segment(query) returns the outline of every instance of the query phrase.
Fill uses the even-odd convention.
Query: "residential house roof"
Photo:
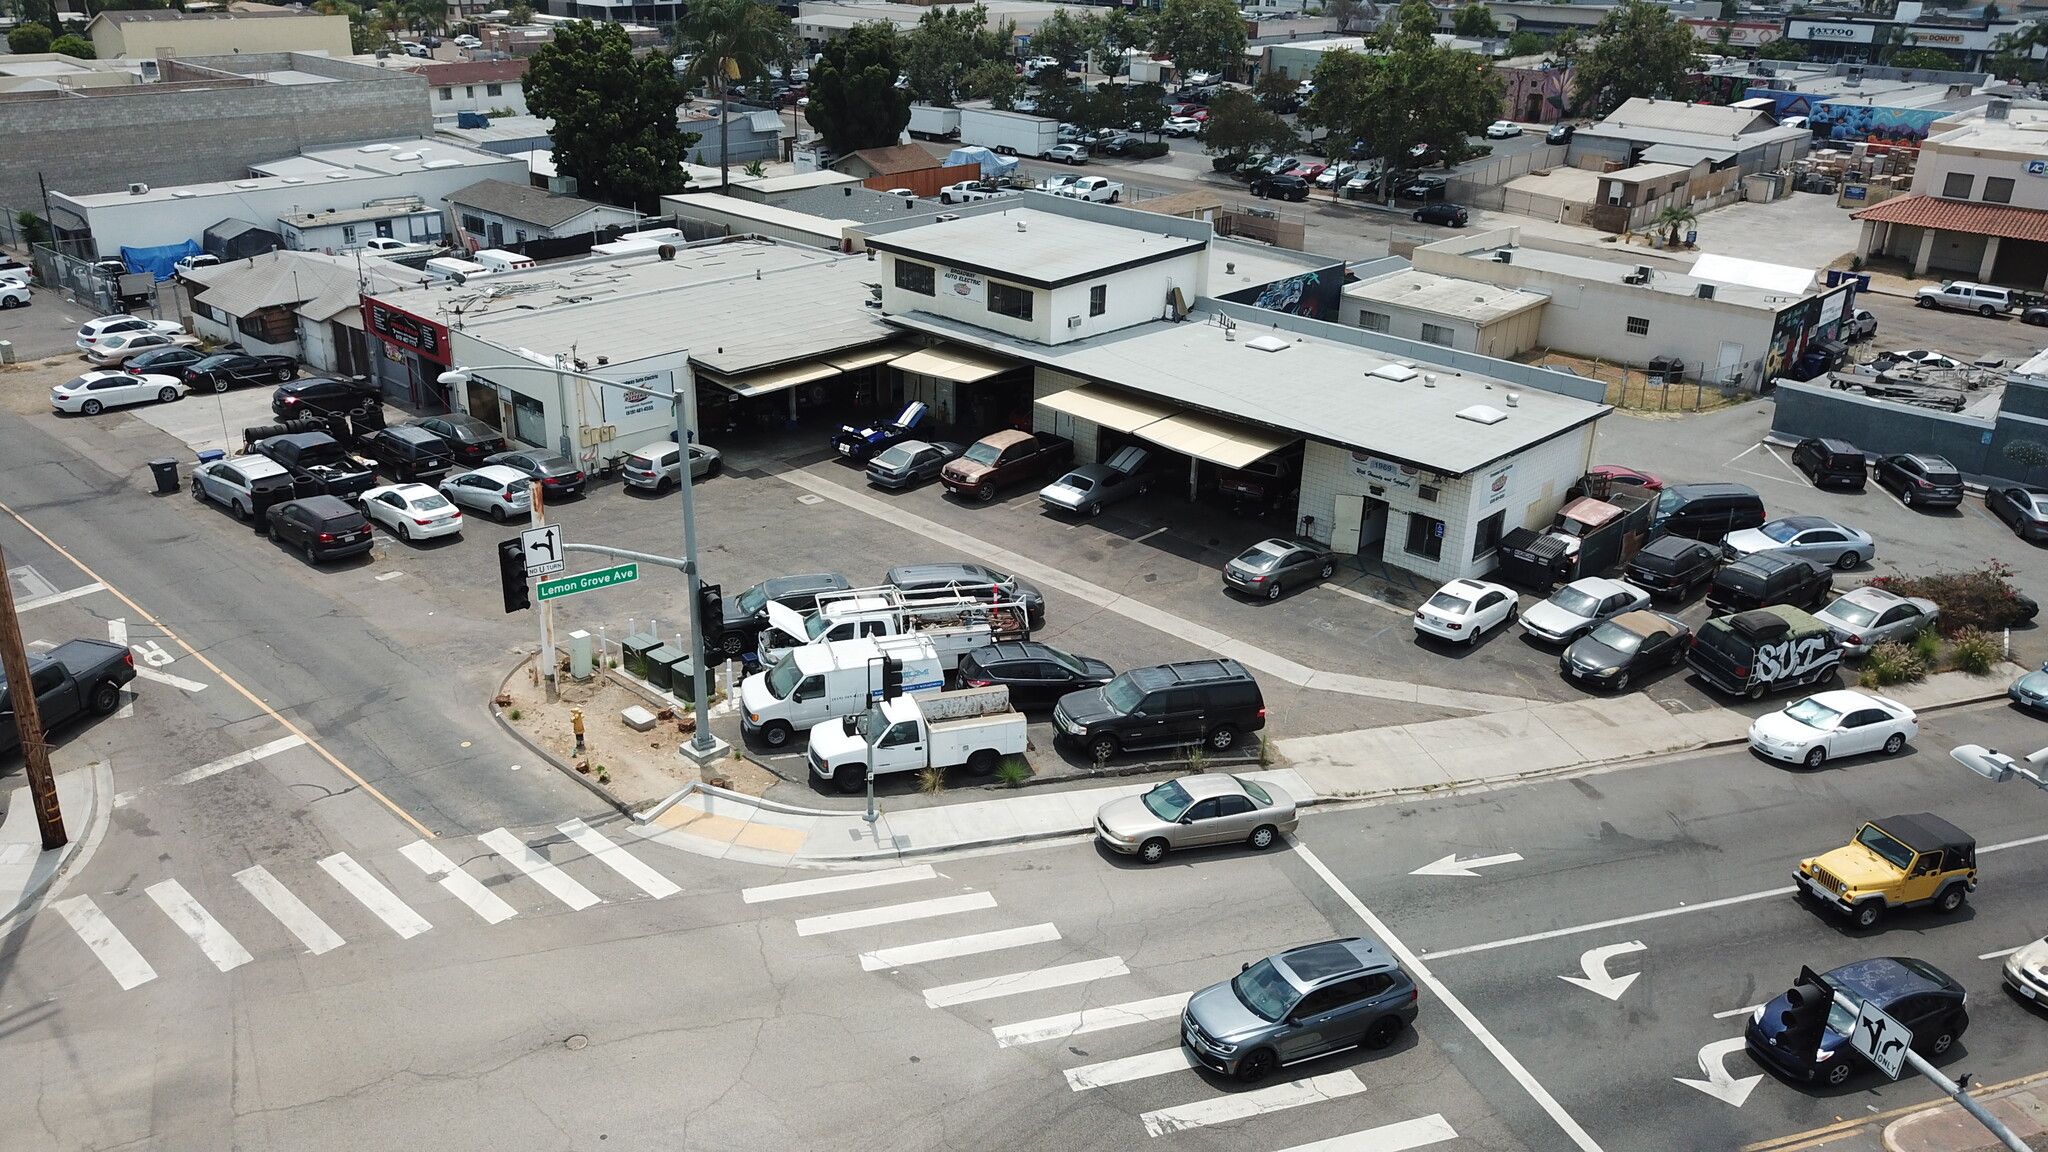
[[[424,274],[370,254],[332,255],[307,251],[277,250],[242,260],[237,260],[181,273],[182,277],[203,287],[195,299],[232,316],[246,316],[271,306],[293,307],[308,320],[323,322],[358,306],[363,294],[414,287],[429,279]]]
[[[449,203],[478,209],[547,228],[552,228],[605,205],[575,197],[552,194],[543,189],[501,180],[483,180],[443,197]]]
[[[891,175],[940,167],[942,162],[921,146],[916,144],[900,144],[891,146],[858,150],[852,153],[850,158],[858,158],[881,175]]]

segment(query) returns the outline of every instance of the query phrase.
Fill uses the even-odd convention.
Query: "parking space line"
[[[1319,588],[1337,593],[1381,608],[1401,616],[1406,617],[1413,615],[1412,609],[1403,608],[1364,593],[1332,583],[1325,583],[1318,585]]]
[[[1140,1118],[1150,1136],[1242,1120],[1256,1116],[1366,1092],[1366,1087],[1353,1071],[1346,1070],[1334,1073],[1143,1113]]]
[[[934,1008],[946,1007],[1128,975],[1130,971],[1121,957],[1109,957],[972,980],[924,990],[923,995],[928,1006]]]
[[[2002,958],[2017,952],[2028,945],[2020,945],[1978,955],[1977,960],[1984,961]]]

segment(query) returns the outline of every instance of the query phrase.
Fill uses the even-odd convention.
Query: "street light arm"
[[[2048,791],[2048,777],[2036,770],[2048,762],[2048,747],[2027,755],[2023,762],[2007,754],[1979,745],[1960,745],[1951,750],[1952,758],[1975,773],[1995,782],[2001,783],[2018,776]]]

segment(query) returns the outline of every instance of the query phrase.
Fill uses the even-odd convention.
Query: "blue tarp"
[[[122,246],[121,258],[131,272],[149,271],[158,282],[174,278],[176,262],[188,256],[202,253],[204,250],[197,241],[189,240],[176,245],[142,248]]]
[[[983,177],[991,179],[1006,176],[1016,170],[1020,162],[1017,157],[1000,155],[985,147],[977,146],[967,146],[953,149],[944,162],[948,166],[975,164],[980,165]]]

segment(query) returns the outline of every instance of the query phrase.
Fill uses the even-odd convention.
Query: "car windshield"
[[[1658,498],[1657,510],[1658,516],[1668,516],[1676,512],[1685,503],[1685,498],[1678,492],[1671,490],[1664,490]]]
[[[1113,711],[1127,714],[1136,710],[1144,695],[1143,690],[1138,687],[1126,676],[1119,676],[1108,682],[1103,689],[1105,701]]]
[[[1248,550],[1237,557],[1236,562],[1245,567],[1257,570],[1262,570],[1274,566],[1281,558],[1281,553],[1272,549],[1268,544],[1260,544]]]
[[[1068,653],[1048,647],[1042,650],[1042,655],[1076,675],[1085,675],[1087,671],[1085,664],[1078,658]]]
[[[1471,602],[1450,593],[1439,591],[1424,606],[1439,611],[1456,615],[1463,615],[1471,610]]]
[[[970,447],[964,455],[965,460],[973,463],[987,465],[995,463],[1001,452],[1000,447],[984,442],[980,442]]]
[[[1823,984],[1836,994],[1836,999],[1831,1003],[1826,1025],[1827,1029],[1839,1035],[1847,1036],[1855,1026],[1856,1015],[1861,1002],[1854,992],[1839,983],[1829,974],[1824,974],[1820,977]]]
[[[742,613],[749,616],[757,614],[765,607],[767,596],[765,583],[755,585],[740,593],[737,599],[737,603]]]
[[[786,654],[766,672],[765,684],[771,695],[778,699],[787,699],[803,676],[797,666],[795,654],[791,652]]]
[[[1784,715],[1796,721],[1818,729],[1827,730],[1841,717],[1842,713],[1818,702],[1815,697],[1809,697],[1784,708]]]
[[[1177,821],[1193,800],[1177,781],[1168,781],[1157,786],[1143,795],[1142,799],[1147,809],[1160,819],[1169,822]]]
[[[1297,999],[1295,989],[1272,963],[1269,958],[1252,965],[1231,982],[1232,989],[1247,1008],[1269,1022],[1276,1022],[1285,1018]]]
[[[1258,782],[1242,777],[1233,776],[1232,779],[1257,803],[1262,806],[1271,806],[1273,802],[1270,794]]]
[[[1639,650],[1643,637],[1611,621],[1606,621],[1594,628],[1589,635],[1591,639],[1622,654],[1632,654]]]
[[[805,622],[808,639],[815,640],[836,623],[836,619],[828,616],[822,612],[817,612],[807,616]]]
[[[896,445],[889,448],[875,457],[874,463],[885,467],[898,468],[908,466],[913,458],[914,452],[902,445]]]
[[[1856,843],[1868,849],[1896,867],[1907,868],[1913,861],[1915,854],[1911,848],[1873,824],[1866,824],[1857,835]]]
[[[1600,603],[1599,599],[1580,589],[1566,587],[1553,595],[1550,599],[1551,604],[1564,611],[1577,616],[1590,616],[1596,613]]]
[[[1835,600],[1823,614],[1849,627],[1863,627],[1873,622],[1877,617],[1877,611],[1846,598]]]
[[[1789,541],[1801,531],[1801,527],[1788,521],[1775,521],[1762,526],[1761,531],[1772,540],[1781,543]]]

